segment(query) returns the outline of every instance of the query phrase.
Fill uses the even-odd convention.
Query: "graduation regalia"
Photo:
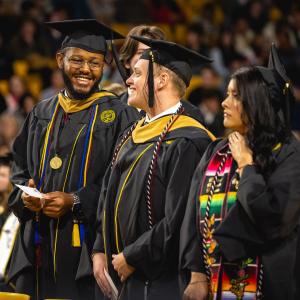
[[[214,300],[233,299],[270,299],[274,300],[287,299],[291,300],[299,299],[299,287],[300,283],[299,268],[299,243],[300,189],[299,185],[300,149],[300,143],[290,133],[286,125],[286,135],[279,144],[275,146],[272,152],[276,162],[275,169],[268,179],[263,178],[256,165],[246,165],[240,179],[237,164],[233,158],[229,148],[228,139],[215,141],[209,146],[194,175],[190,191],[187,208],[181,231],[180,248],[180,275],[183,293],[190,280],[191,272],[198,272],[207,274],[211,291],[210,295]],[[286,123],[294,103],[293,92],[289,86],[273,44],[270,57],[269,70],[265,68],[260,69],[269,92],[271,101],[275,112],[282,110]],[[281,96],[284,87],[285,97]]]
[[[97,216],[98,220],[97,224],[98,228],[93,253],[101,252],[105,254],[109,273],[119,292],[119,299],[125,300],[146,299],[179,299],[178,276],[178,265],[179,233],[185,209],[190,183],[195,169],[205,150],[214,137],[200,123],[189,116],[185,116],[182,104],[178,102],[178,109],[171,115],[165,115],[154,120],[148,124],[144,124],[145,118],[125,130],[118,144],[111,168],[106,174],[101,193]],[[153,51],[153,61],[172,69],[172,64],[166,65],[170,59],[182,66],[182,77],[189,83],[190,67],[188,61],[188,55],[182,47],[180,51],[185,57],[178,61],[177,44],[152,40],[154,49],[147,50],[140,59],[148,59],[149,51]],[[136,268],[132,275],[122,284],[112,265],[112,254],[118,254],[122,252],[128,264]],[[162,46],[167,52],[168,47],[174,47],[169,51],[170,55],[164,62],[157,58],[162,57],[167,53],[161,50]],[[147,44],[149,39],[134,36]],[[153,105],[153,99],[149,93],[149,106]],[[206,58],[198,56],[198,60],[210,60]]]
[[[31,111],[13,145],[13,151],[15,162],[12,168],[11,177],[12,184],[28,185],[29,179],[34,179],[35,185],[44,193],[56,191],[62,191],[66,193],[74,193],[79,197],[81,204],[80,211],[74,209],[69,211],[60,218],[50,218],[41,211],[37,214],[24,207],[21,197],[22,191],[15,186],[9,199],[9,205],[20,220],[20,227],[16,240],[9,276],[9,281],[15,283],[17,292],[28,294],[35,300],[38,294],[39,298],[93,299],[95,282],[90,256],[94,239],[93,230],[102,180],[109,163],[112,158],[114,148],[119,134],[127,124],[139,118],[137,110],[120,102],[118,97],[103,90],[93,94],[88,100],[72,101],[65,96],[65,89],[60,94],[39,103]],[[95,21],[87,27],[94,25],[94,29],[84,28],[91,31],[76,31],[66,37],[62,47],[71,46],[81,48],[87,51],[98,53],[106,49],[104,37],[92,32],[99,30]],[[85,22],[67,21],[68,26],[76,30],[85,26]],[[51,165],[54,157],[61,159],[62,165],[57,168],[57,164]],[[114,33],[109,29],[108,33],[110,37]]]

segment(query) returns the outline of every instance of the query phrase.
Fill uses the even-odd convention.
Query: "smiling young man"
[[[57,63],[62,72],[66,88],[56,95],[37,104],[31,112],[13,145],[13,153],[15,160],[11,175],[11,183],[35,187],[43,193],[44,200],[30,196],[15,186],[9,199],[9,205],[18,217],[21,225],[16,241],[9,277],[16,287],[16,292],[30,295],[31,299],[62,298],[75,300],[84,299],[93,299],[95,282],[90,258],[94,224],[103,175],[112,158],[115,145],[119,134],[127,124],[139,118],[137,110],[122,103],[115,95],[100,89],[99,84],[106,64],[105,57],[107,50],[106,39],[122,39],[123,36],[94,20],[75,20],[49,23],[48,25],[66,35],[61,52],[57,54]]]
[[[124,44],[120,50],[120,62],[125,72],[126,76],[130,77],[134,72],[134,67],[145,50],[149,49],[149,46],[144,44],[141,42],[133,39],[130,36],[144,37],[155,40],[166,41],[167,39],[166,35],[160,28],[156,26],[144,25],[140,25],[135,27],[129,32],[127,36]],[[195,119],[199,122],[203,124],[204,120],[200,110],[185,99],[180,100],[185,109],[184,114],[191,117]],[[128,87],[127,91],[119,95],[121,101],[130,105],[129,100],[130,89]],[[137,107],[140,111],[141,116],[144,117],[147,113],[139,107]],[[183,93],[182,97],[185,95]]]
[[[194,171],[206,148],[214,138],[200,123],[188,116],[183,115],[184,111],[180,100],[190,82],[192,70],[188,59],[192,58],[204,62],[211,62],[211,60],[176,44],[164,41],[156,41],[141,37],[131,37],[152,47],[144,52],[134,67],[134,72],[127,82],[131,90],[129,101],[130,106],[138,107],[146,111],[147,116],[133,126],[126,129],[118,142],[111,168],[106,174],[101,193],[96,225],[98,229],[93,251],[93,259],[94,271],[97,282],[104,294],[110,297],[112,292],[102,270],[106,268],[118,290],[121,300],[150,299],[161,300],[169,299],[180,300],[178,281],[179,233],[184,213],[190,184]]]

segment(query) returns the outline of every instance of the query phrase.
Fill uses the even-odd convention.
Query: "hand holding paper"
[[[40,211],[42,208],[42,204],[40,198],[42,198],[42,197],[41,193],[37,190],[33,179],[30,179],[29,181],[28,188],[27,186],[15,185],[17,186],[22,190],[23,190],[21,197],[25,206],[32,211]]]

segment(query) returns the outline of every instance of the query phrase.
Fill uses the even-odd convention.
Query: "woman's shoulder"
[[[279,144],[277,149],[273,151],[276,159],[277,164],[279,164],[287,158],[291,156],[292,155],[300,155],[300,143],[293,135],[289,140],[284,142],[281,144]]]

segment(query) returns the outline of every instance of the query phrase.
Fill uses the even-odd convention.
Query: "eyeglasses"
[[[80,56],[74,55],[70,57],[62,53],[63,55],[67,57],[69,62],[72,67],[77,68],[81,68],[84,64],[86,61],[88,65],[90,69],[91,70],[99,70],[101,67],[103,63],[100,59],[96,58],[84,59],[84,58]]]

